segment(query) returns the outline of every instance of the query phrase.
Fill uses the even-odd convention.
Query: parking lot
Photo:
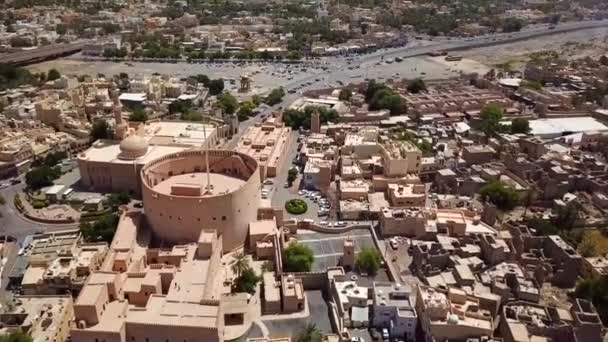
[[[315,260],[312,267],[313,272],[324,271],[329,267],[338,265],[339,260],[343,253],[343,243],[346,238],[351,238],[355,240],[355,250],[358,251],[365,247],[375,247],[370,232],[365,229],[357,229],[346,233],[336,234],[312,233],[301,234],[297,235],[298,242],[302,243],[311,248],[315,257]]]

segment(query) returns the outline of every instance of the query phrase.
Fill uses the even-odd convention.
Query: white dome
[[[147,141],[143,137],[136,135],[131,135],[121,141],[120,146],[120,150],[119,159],[135,159],[143,156],[147,153],[148,145]]]

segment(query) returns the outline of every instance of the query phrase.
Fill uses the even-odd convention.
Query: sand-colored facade
[[[222,238],[225,250],[232,250],[242,245],[246,239],[249,223],[256,220],[260,199],[260,178],[258,164],[254,158],[239,152],[214,150],[209,151],[210,180],[213,188],[210,192],[207,186],[205,151],[195,150],[171,154],[150,162],[141,171],[142,194],[147,221],[157,237],[169,243],[181,243],[196,241],[202,229],[214,229]]]

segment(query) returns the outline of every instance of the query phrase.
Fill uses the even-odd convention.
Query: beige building
[[[497,231],[493,228],[480,220],[480,217],[474,212],[462,209],[402,209],[384,208],[380,214],[380,228],[382,235],[386,236],[399,235],[422,238],[425,237],[431,238],[438,234],[445,234],[453,236],[461,236],[479,234],[484,234],[497,235]]]
[[[20,330],[32,337],[33,341],[64,342],[69,338],[70,326],[74,316],[72,297],[69,295],[61,295],[59,296],[17,296],[7,305],[7,309],[4,313],[0,314],[0,321],[3,325],[0,329],[0,334],[3,335],[15,331]]]
[[[422,329],[426,336],[426,341],[433,341],[464,340],[471,338],[487,336],[489,337],[493,336],[494,328],[494,314],[491,312],[481,307],[478,299],[467,295],[464,291],[454,288],[450,288],[446,294],[426,286],[419,286],[416,301],[416,308]]]
[[[261,123],[257,123],[253,126],[248,128],[240,139],[235,150],[240,153],[253,157],[258,163],[260,167],[260,174],[262,178],[272,177],[276,176],[278,168],[287,156],[286,149],[289,145],[291,138],[291,128],[285,126],[280,119],[272,117]]]
[[[224,132],[223,128],[218,128],[212,125],[186,122],[151,122],[128,129],[123,123],[117,124],[117,133],[125,138],[121,141],[98,140],[88,149],[78,155],[78,161],[82,182],[86,187],[100,191],[110,192],[123,191],[140,194],[141,185],[139,174],[144,165],[149,162],[167,155],[191,149],[199,149],[205,146],[212,147],[216,145]]]
[[[420,173],[422,152],[411,142],[403,141],[388,141],[381,145],[381,154],[383,159],[384,173],[385,176],[392,177],[403,176],[411,173],[416,174]]]
[[[224,322],[220,288],[222,279],[218,275],[221,263],[222,245],[215,231],[202,230],[196,242],[165,248],[148,248],[149,232],[138,227],[139,216],[127,214],[122,216],[109,254],[104,263],[104,270],[90,275],[74,306],[76,327],[71,330],[72,341],[113,341],[121,342],[136,341],[222,341]],[[126,269],[122,267],[125,259],[128,260]]]
[[[165,156],[150,162],[142,169],[142,194],[147,221],[150,227],[157,237],[168,243],[182,243],[190,241],[196,241],[202,229],[215,229],[222,238],[225,250],[232,250],[244,244],[249,230],[249,224],[257,219],[257,213],[260,202],[260,180],[258,164],[254,157],[237,152],[218,150],[206,152],[200,150],[184,151]],[[205,173],[207,164],[211,172]]]
[[[262,310],[264,314],[274,314],[298,312],[304,310],[306,301],[304,293],[304,288],[301,279],[297,279],[292,275],[283,275],[279,281],[277,281],[274,272],[264,272],[263,277],[263,298],[264,298]]]
[[[425,184],[389,184],[387,191],[389,201],[392,207],[426,207],[426,188]]]
[[[94,271],[98,270],[108,250],[107,243],[83,243],[82,239],[78,230],[67,231],[35,235],[27,252],[28,265],[21,282],[21,290],[24,295],[44,295],[63,294],[69,292],[78,293],[82,287],[88,275]]]

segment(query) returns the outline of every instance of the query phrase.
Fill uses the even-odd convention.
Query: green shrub
[[[307,210],[307,206],[306,202],[300,199],[293,199],[286,202],[285,207],[286,211],[291,214],[295,215],[299,215],[305,213]]]
[[[359,270],[367,272],[369,274],[375,274],[380,267],[381,263],[381,257],[378,251],[374,248],[364,248],[357,254],[356,261],[356,265]]]
[[[310,272],[314,259],[313,251],[307,246],[303,244],[299,243],[292,243],[284,250],[283,257],[283,262],[285,271],[290,272]]]

